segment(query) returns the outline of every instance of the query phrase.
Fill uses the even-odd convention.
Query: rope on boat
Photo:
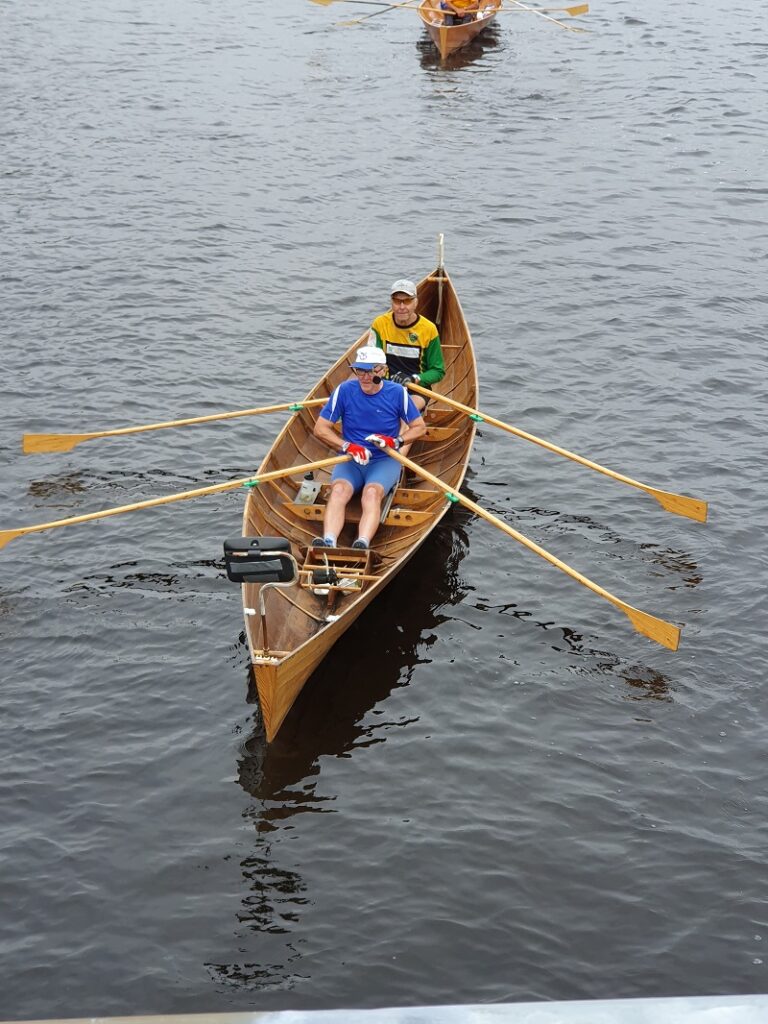
[[[443,295],[443,277],[445,272],[444,267],[444,233],[438,234],[438,264],[437,271],[441,272],[438,281],[438,304],[436,318],[437,327],[441,324]]]

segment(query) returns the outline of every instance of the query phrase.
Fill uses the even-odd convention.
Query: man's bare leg
[[[380,521],[382,500],[384,496],[384,488],[379,483],[371,483],[364,486],[361,497],[362,513],[359,525],[359,537],[366,540],[370,544],[378,528]]]
[[[327,503],[324,518],[324,536],[333,538],[337,540],[344,526],[346,508],[354,492],[351,484],[345,480],[337,480],[332,483],[331,490]]]

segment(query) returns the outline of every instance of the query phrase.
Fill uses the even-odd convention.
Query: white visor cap
[[[405,279],[398,279],[392,286],[390,294],[402,293],[407,295],[412,298],[417,297],[417,289],[415,284],[411,280]]]
[[[352,365],[354,369],[371,370],[378,366],[382,366],[386,365],[386,356],[383,350],[376,346],[363,346],[357,350],[355,359]]]

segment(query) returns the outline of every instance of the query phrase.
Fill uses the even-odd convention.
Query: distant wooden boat
[[[422,21],[439,52],[442,59],[467,45],[489,25],[502,5],[503,0],[480,0],[480,9],[475,19],[463,24],[445,25],[445,13],[440,7],[440,0],[424,0],[417,9]]]
[[[274,538],[263,546],[281,543],[299,569],[297,582],[276,584],[242,583],[246,630],[267,740],[272,740],[303,686],[333,645],[412,556],[451,507],[446,495],[419,478],[401,479],[368,552],[351,548],[360,514],[359,501],[354,498],[348,509],[347,523],[336,548],[312,548],[311,541],[320,535],[330,469],[317,474],[322,488],[313,504],[295,503],[301,480],[288,478],[266,482],[250,490],[244,511],[243,538]],[[454,286],[441,264],[436,271],[418,284],[419,312],[438,324],[447,375],[433,390],[474,408],[478,399],[476,364],[470,335]],[[435,399],[426,410],[427,435],[412,446],[408,456],[445,481],[454,492],[462,486],[477,424],[465,414],[439,405]],[[329,450],[312,435],[320,405],[297,410],[279,434],[256,474],[328,458]],[[328,397],[339,383],[349,378],[355,349],[364,344],[367,330],[319,381],[304,401]],[[396,629],[396,623],[382,622],[375,641],[386,645],[387,628]]]

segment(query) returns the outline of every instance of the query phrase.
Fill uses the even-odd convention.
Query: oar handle
[[[658,489],[607,468],[575,453],[554,444],[436,392],[428,390],[410,381],[408,388],[426,397],[445,404],[518,437],[522,438],[618,481],[646,492],[658,501],[666,510],[700,522],[706,521],[708,509],[707,503],[703,500]]]
[[[677,650],[681,631],[677,626],[637,609],[618,598],[532,541],[464,495],[454,491],[444,482],[416,463],[392,449],[386,448],[387,454],[446,494],[446,500],[457,501],[574,579],[624,612],[638,631],[653,640],[672,650]]]
[[[99,511],[69,518],[12,530],[0,531],[0,548],[16,537],[36,532],[77,524],[121,514],[203,496],[230,491],[248,485],[254,486],[291,475],[303,475],[308,472],[332,466],[350,460],[350,455],[340,455],[301,465],[293,466],[205,487]]]

